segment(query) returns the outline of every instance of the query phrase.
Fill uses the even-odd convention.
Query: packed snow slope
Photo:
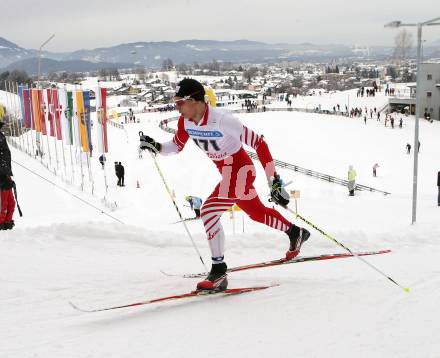
[[[386,127],[383,122],[342,117],[290,112],[268,112],[239,115],[245,124],[264,135],[275,158],[344,178],[350,163],[358,172],[358,182],[391,192],[389,196],[359,191],[355,197],[348,197],[347,188],[281,169],[284,181],[294,180],[288,188],[302,191],[297,208],[302,215],[354,250],[391,249],[393,253],[365,258],[399,283],[412,289],[408,294],[356,258],[297,264],[230,274],[230,288],[277,283],[281,286],[258,292],[226,297],[213,296],[85,315],[71,308],[69,301],[86,308],[96,308],[129,303],[192,291],[197,280],[164,276],[160,270],[172,273],[200,272],[204,270],[181,224],[172,224],[178,217],[148,152],[138,159],[138,131],[142,130],[162,142],[172,137],[157,127],[159,120],[174,113],[141,115],[141,124],[127,124],[125,131],[110,126],[110,150],[105,171],[101,169],[95,153],[91,163],[95,187],[94,195],[80,191],[78,182],[67,184],[27,155],[12,148],[14,172],[24,216],[16,218],[16,229],[0,234],[0,274],[1,290],[0,357],[16,358],[33,357],[266,357],[279,355],[301,357],[439,357],[440,301],[440,267],[439,263],[440,211],[436,201],[436,176],[440,166],[440,124],[420,121],[421,143],[417,224],[411,226],[412,156],[406,154],[405,145],[413,142],[414,119],[404,117],[403,129]],[[278,258],[284,255],[288,242],[284,234],[253,222],[239,211],[234,223],[227,212],[222,218],[227,238],[226,261],[231,266]],[[215,166],[191,141],[178,156],[156,158],[168,183],[175,192],[176,200],[185,216],[193,215],[184,205],[184,195],[208,196],[219,179]],[[345,251],[311,228],[312,236],[302,249],[302,256]],[[187,224],[206,263],[210,264],[210,255],[201,222],[193,221]],[[267,203],[268,189],[260,164],[256,161],[257,175],[256,186],[262,200]],[[113,161],[121,161],[126,168],[125,187],[117,187]],[[377,178],[372,177],[372,165],[380,164]],[[109,183],[108,194],[104,189],[104,171]],[[302,225],[287,211],[284,215]]]

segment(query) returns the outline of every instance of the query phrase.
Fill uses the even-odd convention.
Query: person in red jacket
[[[302,244],[309,238],[310,234],[308,230],[297,226],[285,218],[277,210],[263,206],[253,185],[256,174],[255,168],[249,156],[243,148],[244,143],[255,150],[268,178],[272,200],[276,203],[285,207],[289,202],[289,196],[283,187],[281,179],[276,171],[270,151],[264,139],[249,128],[245,126],[233,115],[229,112],[221,109],[210,107],[205,101],[205,91],[203,85],[194,79],[184,79],[178,84],[174,101],[181,115],[178,120],[176,133],[171,141],[164,143],[158,143],[152,138],[140,132],[140,148],[165,155],[175,154],[181,151],[189,139],[193,140],[196,145],[213,161],[220,173],[222,178],[208,198],[204,202],[201,208],[201,219],[204,225],[212,255],[212,268],[207,278],[196,285],[198,290],[223,290],[227,288],[227,266],[224,260],[224,232],[220,221],[221,215],[231,207],[236,204],[254,220],[277,230],[285,232],[290,240],[290,245],[286,255],[286,259],[291,259],[298,255]]]
[[[4,134],[0,130],[0,203],[0,230],[12,229],[14,225],[14,221],[12,219],[16,204],[12,190],[14,186],[14,181],[12,180],[11,161],[11,154]],[[0,129],[2,128],[4,123],[0,121]]]

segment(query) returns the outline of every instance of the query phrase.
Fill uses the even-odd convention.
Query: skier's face
[[[184,116],[186,118],[190,118],[194,117],[196,109],[196,103],[194,99],[190,98],[185,98],[175,97],[174,100],[176,107],[180,114]]]

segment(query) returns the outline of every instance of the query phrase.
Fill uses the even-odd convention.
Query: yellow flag
[[[83,96],[83,92],[79,89],[77,92],[76,90],[77,108],[77,116],[79,123],[79,129],[80,135],[81,145],[83,152],[89,152],[89,142],[87,136],[87,131],[85,121],[85,112]]]
[[[41,132],[40,113],[41,113],[40,108],[40,104],[38,98],[38,91],[37,89],[33,89],[31,90],[32,100],[32,107],[34,120],[35,124],[35,128],[36,132]]]

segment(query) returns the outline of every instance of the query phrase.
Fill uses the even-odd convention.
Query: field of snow
[[[344,117],[288,112],[268,112],[238,115],[245,124],[264,135],[275,158],[318,171],[344,178],[350,163],[357,169],[359,183],[391,192],[389,196],[359,191],[355,197],[348,197],[346,188],[286,170],[278,170],[285,181],[294,180],[288,188],[302,190],[297,209],[301,214],[354,250],[391,249],[393,253],[365,258],[402,285],[411,288],[409,295],[356,258],[299,264],[230,274],[230,287],[281,284],[265,291],[227,297],[213,296],[100,313],[86,314],[73,310],[68,301],[91,308],[130,303],[194,290],[197,280],[163,276],[160,270],[177,273],[198,272],[204,270],[181,224],[172,224],[178,217],[148,152],[138,159],[138,131],[142,130],[162,142],[172,137],[158,128],[158,122],[174,113],[140,114],[141,124],[126,124],[125,130],[109,127],[110,147],[107,163],[108,194],[104,188],[104,175],[95,152],[91,162],[95,188],[94,195],[80,190],[78,180],[71,185],[56,177],[36,160],[12,148],[13,166],[23,218],[15,216],[16,229],[0,233],[0,302],[2,314],[0,328],[0,357],[16,358],[35,357],[260,357],[283,355],[302,357],[439,357],[440,285],[439,265],[440,209],[437,205],[436,175],[440,167],[440,123],[420,122],[419,199],[417,223],[411,226],[412,166],[413,158],[405,153],[406,142],[413,143],[414,118],[404,117],[404,127],[392,129],[375,120],[351,119]],[[234,226],[227,213],[222,219],[226,234],[227,264],[233,266],[282,257],[288,245],[286,236],[238,214]],[[179,156],[158,157],[158,161],[184,215],[193,215],[183,204],[185,195],[195,195],[206,198],[220,178],[215,166],[193,143],[189,143]],[[302,249],[302,256],[345,251],[312,229],[312,236]],[[187,224],[208,266],[210,254],[201,222],[194,221]],[[260,164],[256,161],[257,173],[256,187],[262,200],[267,203],[268,189]],[[121,161],[126,168],[125,188],[116,187],[113,161]],[[371,177],[374,162],[380,165],[377,178]],[[103,197],[117,206],[102,205]],[[87,205],[80,198],[100,209]]]

